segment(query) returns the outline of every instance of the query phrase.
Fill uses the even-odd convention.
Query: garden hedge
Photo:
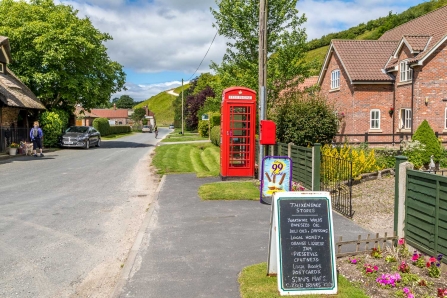
[[[213,145],[220,147],[220,126],[214,126],[211,130],[211,134],[210,138]]]
[[[131,132],[131,127],[126,125],[120,126],[110,126],[110,125],[107,118],[96,118],[93,122],[93,127],[99,131],[101,135],[101,136],[105,136],[113,134],[127,133]]]

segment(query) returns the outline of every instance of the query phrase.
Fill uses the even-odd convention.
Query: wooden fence
[[[408,244],[429,255],[436,256],[440,253],[447,256],[447,177],[419,171],[407,169],[406,174],[405,213],[405,227],[404,225],[405,238]],[[442,259],[446,262],[447,258]]]

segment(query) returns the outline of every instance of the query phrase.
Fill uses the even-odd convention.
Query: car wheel
[[[101,139],[99,138],[97,142],[96,147],[100,147],[101,145]]]
[[[87,140],[84,147],[85,149],[89,149],[90,147],[90,142],[91,141]]]

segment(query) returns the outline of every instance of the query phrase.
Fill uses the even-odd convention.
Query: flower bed
[[[443,270],[440,262],[442,255],[434,256],[425,256],[417,251],[409,252],[402,238],[396,248],[387,248],[387,250],[373,249],[371,253],[354,257],[347,257],[338,259],[337,264],[339,272],[352,282],[357,283],[361,286],[370,297],[375,297],[379,298],[392,297],[414,298],[421,297],[447,297],[447,270]]]

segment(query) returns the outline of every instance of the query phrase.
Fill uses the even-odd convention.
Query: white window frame
[[[331,89],[336,89],[340,88],[340,71],[338,68],[337,70],[333,70],[331,73]]]
[[[402,108],[400,111],[400,125],[401,129],[411,129],[412,123],[412,110],[408,108]]]
[[[445,108],[445,129],[447,129],[447,108]]]
[[[372,109],[370,112],[370,128],[371,130],[380,129],[381,119],[381,113],[379,109]],[[372,117],[374,116],[375,113],[377,116],[376,118]],[[374,124],[375,122],[376,126]]]
[[[412,80],[412,70],[409,65],[407,60],[405,60],[400,62],[400,82],[407,82]]]

